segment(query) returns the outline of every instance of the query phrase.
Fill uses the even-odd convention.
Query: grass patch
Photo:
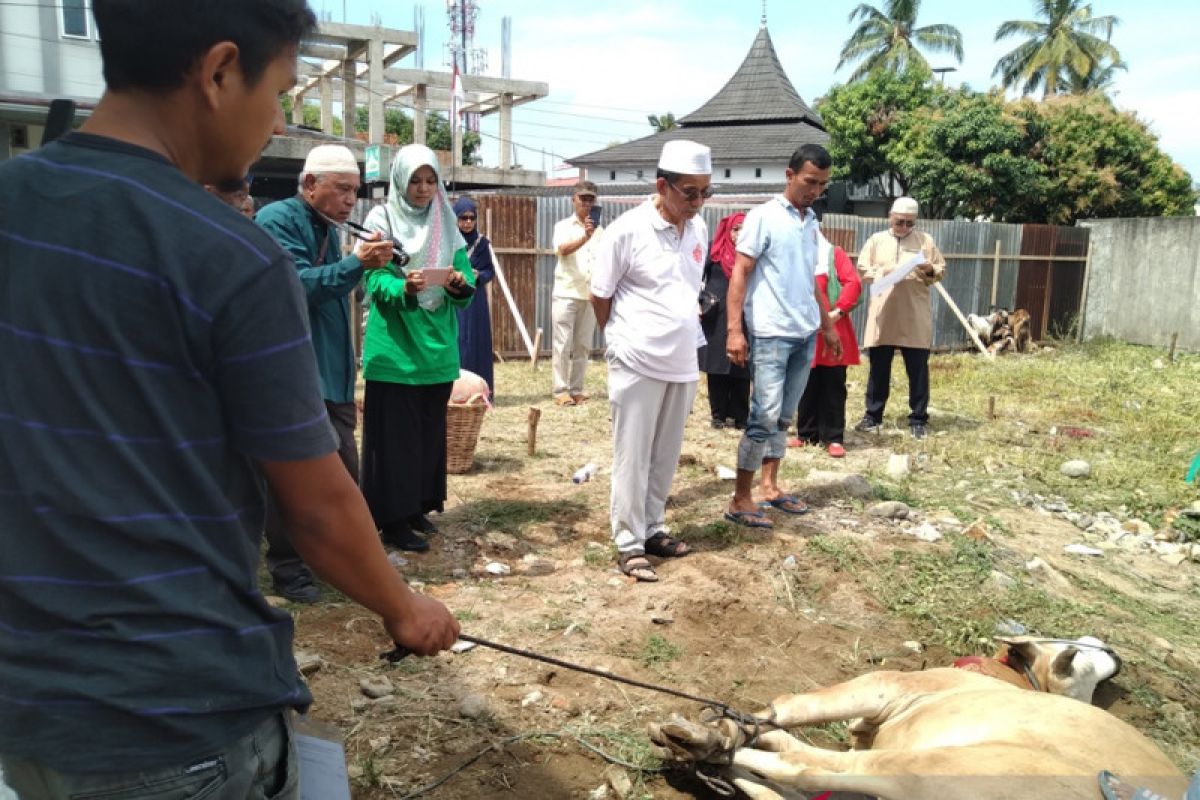
[[[672,643],[664,637],[658,634],[652,634],[645,642],[637,657],[642,664],[648,667],[677,660],[682,654],[682,648]]]
[[[835,570],[850,573],[883,607],[913,623],[927,641],[934,641],[957,653],[988,652],[997,621],[1009,618],[1019,620],[1032,631],[1053,632],[1083,630],[1095,610],[1061,599],[1024,583],[1002,592],[987,583],[995,564],[992,546],[965,537],[950,535],[943,546],[894,550],[886,560],[871,562],[858,544],[840,537],[819,536],[809,540],[808,550],[825,559]]]
[[[583,502],[569,499],[559,499],[552,502],[482,499],[461,506],[459,510],[464,516],[466,525],[475,532],[494,530],[519,537],[526,527],[547,522],[568,523],[585,516],[587,512]]]

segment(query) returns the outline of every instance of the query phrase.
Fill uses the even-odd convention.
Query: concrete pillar
[[[343,128],[343,136],[347,138],[353,138],[355,134],[356,110],[356,63],[354,59],[346,59],[342,65],[342,92],[343,106],[342,110]]]
[[[292,105],[291,124],[295,125],[299,125],[303,124],[303,109],[304,95],[301,93],[295,93],[291,94],[293,106]]]
[[[369,65],[368,80],[369,96],[368,100],[369,114],[369,121],[368,142],[375,144],[382,143],[385,130],[385,120],[383,98],[383,38],[376,38],[369,41],[368,46],[368,59]]]
[[[499,126],[500,149],[499,165],[501,169],[510,169],[512,165],[512,119],[513,97],[512,93],[502,93],[499,98],[500,128]]]
[[[419,144],[427,144],[427,85],[419,84],[414,87],[413,104],[413,142]]]
[[[331,75],[326,74],[322,76],[319,83],[320,89],[321,111],[321,128],[324,133],[332,135],[334,133],[333,122],[334,118],[333,113],[333,80]]]

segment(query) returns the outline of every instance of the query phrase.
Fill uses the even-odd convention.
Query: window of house
[[[86,38],[90,37],[89,26],[89,12],[85,0],[61,0],[62,30],[64,37],[79,38]]]
[[[616,179],[616,171],[611,169],[610,174],[610,181],[615,181]]]
[[[724,178],[729,179],[731,176],[731,169],[727,168],[725,169],[724,170]]]
[[[755,178],[761,178],[762,174],[762,172],[761,168],[755,168]]]

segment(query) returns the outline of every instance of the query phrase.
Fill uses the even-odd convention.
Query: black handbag
[[[698,299],[700,310],[700,315],[702,322],[708,323],[714,321],[718,314],[720,306],[720,299],[712,292],[702,288],[699,293]]]

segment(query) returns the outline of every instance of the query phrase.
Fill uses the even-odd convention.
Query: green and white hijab
[[[386,205],[372,210],[366,222],[366,227],[389,234],[400,242],[410,257],[405,273],[417,270],[452,267],[456,251],[467,246],[457,226],[456,218],[441,181],[437,157],[431,149],[423,145],[413,144],[400,148],[394,157],[391,169],[389,196]],[[407,187],[412,175],[423,166],[429,166],[438,178],[437,191],[429,204],[421,209],[407,200]],[[423,308],[432,311],[441,306],[445,297],[444,287],[434,285],[418,293],[418,301]]]

